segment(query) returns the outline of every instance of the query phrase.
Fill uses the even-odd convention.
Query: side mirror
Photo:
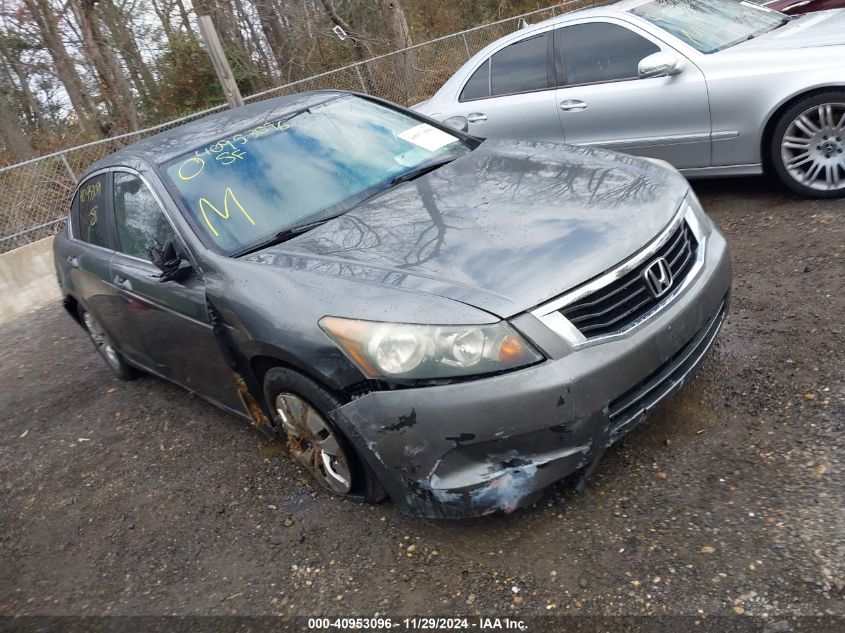
[[[463,116],[457,116],[453,116],[446,119],[442,123],[446,125],[461,132],[468,133],[468,123],[467,119]]]
[[[168,241],[163,248],[151,247],[149,251],[152,263],[162,271],[159,277],[159,282],[173,281],[180,282],[187,278],[192,272],[192,266],[190,262],[177,254],[176,247],[173,241]]]
[[[658,52],[644,58],[639,62],[638,69],[638,75],[640,79],[652,78],[677,75],[683,70],[683,63],[678,57],[670,53],[662,52]]]

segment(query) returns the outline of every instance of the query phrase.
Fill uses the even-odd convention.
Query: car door
[[[204,282],[196,267],[189,277],[181,281],[160,281],[159,270],[150,260],[151,247],[163,248],[166,243],[174,242],[180,255],[188,258],[187,249],[177,235],[158,199],[140,174],[132,171],[115,170],[113,177],[113,207],[116,238],[116,249],[111,265],[111,279],[120,297],[123,319],[135,326],[126,336],[143,345],[146,358],[145,366],[155,373],[159,374],[231,409],[243,410],[231,372],[225,362],[213,334],[206,307]]]
[[[711,123],[707,89],[704,76],[697,66],[663,42],[627,23],[601,20],[592,20],[564,26],[554,31],[558,84],[556,100],[566,142],[579,145],[597,145],[624,152],[667,160],[678,168],[710,167],[711,155],[710,139]],[[683,69],[678,75],[638,79],[638,65],[643,58],[661,51],[670,53],[682,61]]]
[[[119,327],[117,297],[110,282],[110,266],[113,255],[113,237],[108,203],[110,192],[109,173],[104,171],[90,176],[81,183],[72,201],[71,208],[68,246],[65,255],[68,266],[69,285],[77,297],[110,337]]]
[[[448,116],[462,116],[467,120],[469,133],[484,138],[502,138],[561,141],[562,133],[555,103],[553,53],[551,29],[507,45],[485,60],[472,74],[462,89]]]

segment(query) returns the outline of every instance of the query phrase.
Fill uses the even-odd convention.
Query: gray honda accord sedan
[[[326,90],[278,98],[201,119],[134,144],[93,165],[82,178],[71,205],[69,226],[55,240],[55,261],[66,308],[85,329],[112,372],[125,380],[143,371],[177,383],[285,441],[293,457],[331,492],[374,503],[387,495],[405,512],[428,517],[465,517],[512,510],[536,500],[547,486],[572,474],[582,481],[595,469],[604,451],[686,381],[713,343],[728,307],[732,273],[726,244],[680,173],[663,163],[598,149],[528,141],[480,141],[411,111],[361,95]]]

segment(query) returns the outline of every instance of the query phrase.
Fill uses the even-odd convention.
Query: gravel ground
[[[241,422],[172,385],[147,376],[126,384],[113,380],[81,330],[57,307],[50,307],[0,329],[0,615],[279,614],[469,614],[524,616],[543,614],[731,616],[759,616],[787,631],[782,619],[797,616],[845,616],[845,348],[842,343],[845,324],[845,201],[808,201],[794,198],[763,178],[697,183],[695,189],[731,243],[735,275],[732,311],[717,344],[694,381],[609,453],[583,493],[556,488],[541,503],[511,515],[459,522],[442,522],[403,517],[389,504],[366,506],[333,498],[321,491],[269,441]]]

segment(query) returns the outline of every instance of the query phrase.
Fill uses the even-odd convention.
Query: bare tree
[[[46,121],[41,112],[41,106],[32,91],[29,84],[29,73],[21,58],[22,50],[26,49],[26,44],[22,37],[7,33],[0,33],[0,67],[5,81],[6,89],[18,110],[23,114],[28,124],[37,126],[40,131],[47,132],[48,128]]]
[[[320,0],[329,19],[343,30],[349,38],[358,61],[363,61],[374,56],[373,50],[365,37],[360,33],[353,29],[351,25],[338,14],[331,0]],[[373,93],[378,92],[375,82],[367,65],[362,65],[358,67],[362,75],[368,92]]]
[[[17,161],[27,160],[35,157],[35,152],[29,140],[23,131],[21,122],[16,113],[11,106],[11,96],[8,92],[8,87],[0,82],[0,136],[8,150]]]
[[[251,83],[261,85],[264,81],[260,73],[256,68],[245,37],[237,18],[237,8],[231,0],[192,0],[196,14],[210,16],[217,32],[227,52],[227,56],[239,81],[247,77]]]
[[[99,0],[100,12],[111,35],[112,42],[120,53],[137,91],[143,96],[148,96],[155,88],[155,80],[148,64],[144,62],[137,44],[136,39],[131,29],[129,17],[111,0]]]
[[[190,20],[188,12],[182,0],[176,0],[175,3],[179,11],[179,15],[181,19],[182,25],[186,33],[190,33],[194,32]]]
[[[108,43],[101,27],[100,17],[96,9],[96,0],[69,0],[82,36],[82,45],[97,74],[102,93],[110,103],[112,116],[116,120],[126,121],[130,130],[139,130],[139,121],[135,98],[128,81],[114,52]]]
[[[283,27],[278,15],[278,9],[271,0],[254,0],[253,4],[258,15],[262,30],[267,40],[275,60],[279,72],[283,73],[285,68],[289,62],[290,51],[288,50],[286,38]]]
[[[97,132],[104,135],[108,129],[76,68],[75,63],[67,51],[60,32],[57,14],[50,5],[49,0],[23,0],[38,28],[42,39],[54,63],[56,74],[63,85],[76,114],[79,127],[86,134]]]
[[[412,45],[410,31],[401,0],[378,0],[378,4],[381,11],[385,32],[391,46],[396,50],[406,49]],[[396,56],[399,75],[403,85],[403,95],[406,101],[417,91],[417,74],[414,65],[414,59],[413,50],[406,50]]]

